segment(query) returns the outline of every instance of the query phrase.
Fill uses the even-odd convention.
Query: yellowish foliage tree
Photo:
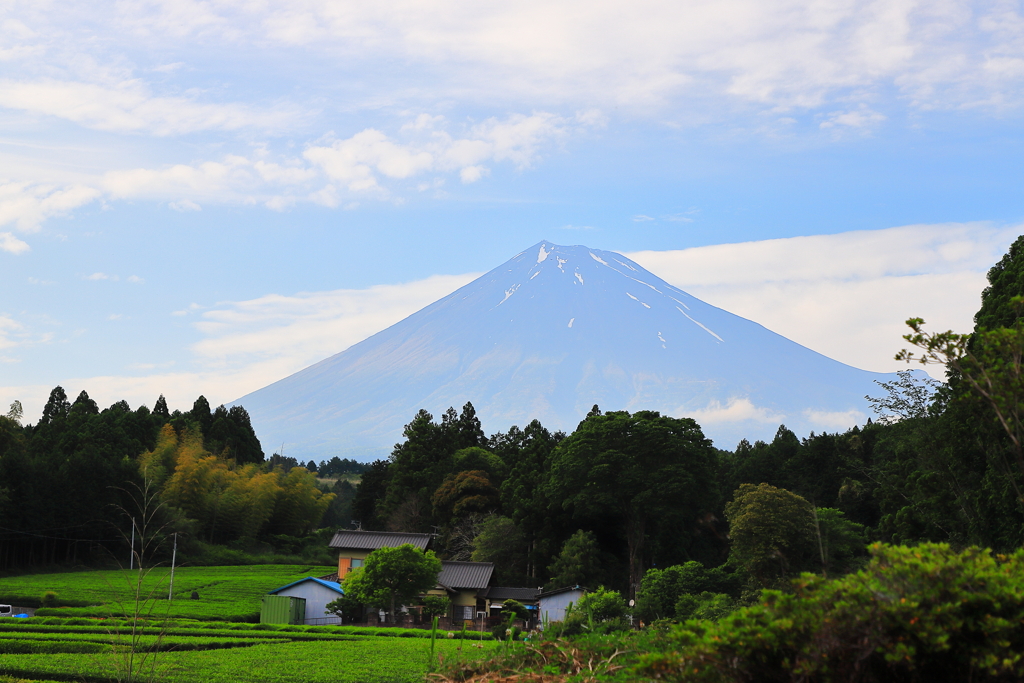
[[[210,541],[256,537],[265,532],[280,534],[299,535],[316,527],[334,497],[333,493],[324,494],[316,485],[316,476],[302,468],[293,468],[287,473],[279,466],[269,471],[260,464],[237,464],[235,460],[212,454],[204,448],[202,435],[197,428],[189,429],[179,437],[169,424],[161,432],[155,449],[140,456],[140,466],[150,481],[161,488],[161,498],[167,504],[181,510],[187,517],[197,522],[197,532]]]

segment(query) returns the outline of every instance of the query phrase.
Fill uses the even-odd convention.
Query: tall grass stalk
[[[435,671],[435,651],[436,639],[439,621],[439,616],[436,615],[432,617],[432,624],[430,640],[430,651],[428,663],[428,671],[431,672]]]

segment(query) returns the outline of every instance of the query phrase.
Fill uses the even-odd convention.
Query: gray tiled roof
[[[510,599],[522,602],[535,602],[541,590],[537,588],[521,587],[491,587],[482,592],[480,596],[494,601],[502,601]]]
[[[392,548],[408,543],[413,545],[422,550],[427,549],[432,539],[431,534],[346,530],[338,530],[330,542],[329,547],[339,549],[374,550],[384,547]]]
[[[489,586],[492,576],[494,567],[493,563],[485,562],[442,561],[442,569],[438,577],[438,583],[446,588],[459,589],[483,589]]]

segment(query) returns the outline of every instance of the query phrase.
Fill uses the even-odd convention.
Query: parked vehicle
[[[13,609],[11,605],[0,604],[0,617],[10,617],[14,616]]]

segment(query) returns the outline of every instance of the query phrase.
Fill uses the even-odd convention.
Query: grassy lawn
[[[144,588],[158,598],[152,605],[154,615],[211,620],[227,620],[251,618],[259,612],[262,598],[267,592],[307,576],[321,576],[331,573],[336,567],[300,565],[251,565],[224,567],[177,567],[174,576],[174,600],[167,602],[169,569],[160,567],[148,574]],[[58,601],[74,604],[89,603],[91,607],[66,607],[44,611],[39,614],[75,616],[107,616],[120,613],[116,602],[128,599],[132,578],[127,571],[112,570],[25,575],[0,579],[0,603],[28,606],[36,604],[45,591],[56,592]],[[194,590],[200,595],[198,600],[188,599]]]

